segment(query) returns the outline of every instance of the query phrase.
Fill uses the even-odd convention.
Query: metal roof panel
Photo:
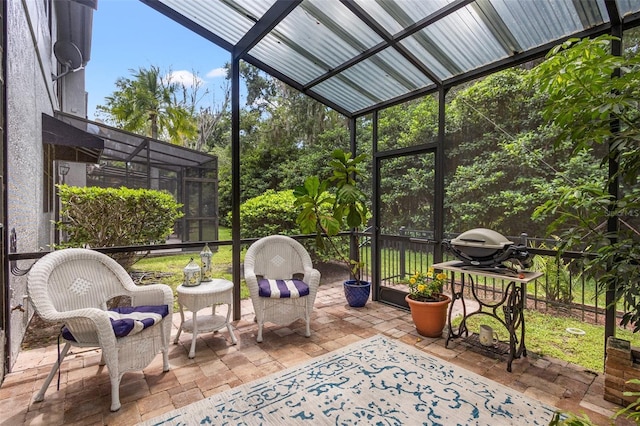
[[[407,27],[423,19],[423,18],[436,13],[454,1],[450,0],[432,0],[426,1],[404,0],[386,1],[354,0],[391,33],[396,34],[402,31]]]
[[[200,25],[233,45],[237,44],[241,39],[253,26],[258,19],[274,4],[276,0],[227,1],[193,0],[186,1],[182,0],[163,0],[162,3],[194,22]]]
[[[303,85],[316,78],[326,72],[327,68],[326,64],[320,63],[320,64],[296,50],[297,46],[281,42],[282,39],[273,34],[269,34],[259,43],[250,50],[250,55],[267,64],[279,72],[299,82]]]
[[[386,100],[404,93],[422,88],[432,83],[425,75],[418,70],[393,48],[388,48],[378,54],[351,67],[344,71],[342,75],[364,89],[376,94],[376,98]]]
[[[516,2],[512,0],[491,0],[493,6],[523,49],[529,49],[586,29],[585,24],[595,25],[603,23],[602,14],[602,8],[606,12],[604,0],[596,2],[583,2],[584,5],[601,18],[589,23],[582,22],[573,1],[535,2]]]
[[[638,12],[640,8],[640,0],[616,0],[616,4],[617,4],[620,11],[621,16],[623,17],[629,14]]]
[[[355,111],[366,108],[381,101],[381,98],[371,97],[361,91],[351,82],[347,80],[342,76],[336,76],[322,82],[313,87],[313,91],[326,98],[334,101],[338,104],[343,106],[350,111]]]
[[[99,122],[90,121],[76,116],[56,111],[55,118],[74,127],[85,131],[89,129],[97,137],[104,141],[104,148],[102,152],[102,158],[106,159],[142,163],[149,162],[159,167],[170,169],[178,167],[202,167],[207,168],[216,163],[216,157],[202,152],[193,150],[115,128]]]
[[[306,0],[275,27],[273,31],[254,47],[249,53],[261,61],[268,64],[279,72],[305,84],[349,60],[363,51],[383,41],[379,36],[340,3],[314,0]]]
[[[290,10],[285,7],[290,0],[140,0],[232,52],[249,32],[248,53],[240,49],[240,58],[259,65],[287,83],[346,113],[358,114],[378,105],[386,106],[435,89],[440,85],[448,86],[509,66],[509,58],[515,57],[518,62],[539,57],[553,44],[571,37],[602,33],[610,22],[605,0],[306,0]],[[640,0],[615,0],[626,26],[640,24]],[[266,35],[256,27],[269,28],[267,19],[272,19],[270,32]]]

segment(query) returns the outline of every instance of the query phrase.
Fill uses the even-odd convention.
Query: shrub
[[[165,241],[166,237],[171,234],[176,220],[183,216],[180,209],[182,205],[176,202],[171,194],[162,191],[142,189],[85,187],[76,187],[65,185],[58,185],[61,202],[61,221],[57,223],[58,229],[66,233],[67,238],[59,247],[108,247],[153,244]],[[128,270],[141,256],[135,253],[124,253],[111,255]]]
[[[243,238],[259,238],[275,234],[290,235],[294,235],[298,228],[296,221],[297,211],[294,206],[295,198],[292,190],[286,190],[277,192],[272,190],[268,190],[263,194],[247,200],[240,207],[241,234]]]

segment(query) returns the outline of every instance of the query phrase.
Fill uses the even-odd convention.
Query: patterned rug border
[[[267,425],[278,424],[372,424],[407,424],[406,420],[427,425],[472,424],[477,425],[547,425],[557,409],[506,386],[423,351],[406,343],[378,334],[290,367],[163,414],[138,424],[138,426],[153,426],[209,424]],[[372,371],[358,370],[356,374],[365,374],[359,385],[371,379],[374,390],[383,389],[387,392],[398,393],[397,399],[407,399],[411,396],[421,400],[413,403],[414,414],[407,410],[398,410],[397,401],[391,397],[369,402],[366,407],[354,407],[345,414],[335,414],[341,409],[346,408],[344,402],[336,403],[337,399],[348,397],[344,383],[351,381],[340,374],[356,369],[345,359],[352,355]],[[416,371],[402,369],[397,365],[375,366],[376,354],[366,348],[385,346],[386,363],[412,360]],[[322,403],[324,410],[319,411],[327,417],[318,418],[300,405],[310,403],[305,396],[309,391],[328,399]],[[438,405],[446,406],[443,411],[458,410],[469,417],[462,424],[457,414],[452,416],[439,414]],[[377,377],[379,372],[394,369],[393,379]],[[467,396],[478,399],[484,406],[477,406],[466,400]],[[312,385],[303,384],[305,372],[313,380]],[[361,351],[372,355],[373,359],[361,360]],[[339,395],[329,398],[326,394],[340,388]],[[293,415],[283,417],[283,410],[298,411]],[[524,412],[511,412],[511,408],[523,411],[516,403],[524,404]],[[442,382],[437,390],[432,389],[433,381]],[[285,404],[286,408],[273,405],[275,401]],[[490,410],[488,419],[483,420],[485,410]],[[262,402],[265,412],[255,409]],[[464,388],[456,379],[466,385],[479,388]],[[398,421],[399,412],[405,417],[404,421]],[[505,395],[503,401],[496,401],[501,394]],[[422,400],[425,394],[433,399]],[[390,353],[389,349],[397,350],[398,354]],[[427,374],[428,381],[423,380],[423,373]],[[358,389],[355,394],[361,394],[362,390]],[[195,416],[194,411],[203,413]]]

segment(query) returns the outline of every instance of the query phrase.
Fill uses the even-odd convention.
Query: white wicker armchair
[[[163,371],[169,371],[168,344],[170,338],[173,303],[173,292],[169,286],[159,284],[136,286],[126,270],[109,256],[93,250],[77,248],[68,248],[47,254],[33,266],[28,276],[27,288],[29,297],[36,311],[44,320],[64,323],[66,327],[65,345],[56,363],[35,398],[35,402],[42,401],[49,385],[71,345],[85,347],[100,347],[102,351],[102,361],[107,365],[111,383],[111,412],[120,409],[119,388],[120,380],[125,372],[146,368],[159,352],[163,351]],[[158,321],[142,330],[138,327],[124,337],[117,337],[111,320],[115,313],[107,311],[107,302],[117,296],[127,296],[131,298],[131,306],[138,307],[148,306],[157,309],[163,308],[168,314]],[[141,321],[134,324],[140,325]]]
[[[279,235],[273,235],[261,239],[252,244],[247,251],[244,260],[244,276],[249,289],[258,325],[257,341],[262,343],[264,322],[286,325],[300,319],[304,320],[306,324],[306,331],[305,336],[309,337],[311,333],[310,326],[310,319],[320,281],[320,272],[313,268],[310,256],[304,247],[298,242],[290,237]],[[269,286],[268,280],[272,284],[273,291],[270,296],[265,294],[265,286]],[[278,291],[276,281],[280,281],[278,285],[291,287],[291,294],[284,286]],[[305,288],[299,292],[294,286],[294,277],[296,286],[300,284]],[[308,294],[305,293],[308,286]]]

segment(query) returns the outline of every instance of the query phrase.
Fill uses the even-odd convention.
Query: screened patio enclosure
[[[362,152],[356,133],[356,119],[366,117],[372,121],[371,150],[372,183],[371,274],[374,299],[385,301],[381,264],[381,234],[387,225],[379,213],[384,206],[381,197],[381,178],[386,174],[403,172],[393,168],[393,159],[419,157],[432,168],[433,174],[423,183],[427,191],[432,191],[432,203],[429,207],[428,238],[434,261],[442,261],[443,255],[440,243],[445,237],[444,199],[446,130],[445,102],[450,89],[505,69],[541,58],[552,48],[565,40],[608,34],[621,36],[624,30],[640,25],[640,0],[561,0],[539,1],[492,0],[231,0],[205,2],[186,2],[178,0],[140,0],[161,13],[230,52],[232,87],[232,196],[233,276],[239,293],[241,242],[239,208],[241,198],[240,177],[240,115],[239,60],[245,61],[342,114],[350,120],[352,153]],[[383,150],[378,148],[378,117],[385,109],[427,96],[433,95],[439,106],[436,137],[420,145]],[[239,294],[235,294],[234,316],[239,310]],[[613,43],[614,52],[620,53],[620,43]]]
[[[75,116],[58,112],[55,118],[104,140],[104,145],[98,164],[86,163],[86,186],[140,188],[162,190],[172,194],[177,201],[183,205],[184,215],[174,227],[174,238],[184,242],[214,240],[218,240],[218,172],[217,157],[204,153],[114,128],[99,122],[85,120]]]

